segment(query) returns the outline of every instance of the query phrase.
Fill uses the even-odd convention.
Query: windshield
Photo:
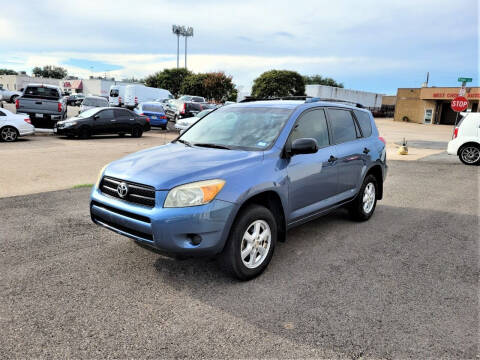
[[[77,115],[78,118],[85,118],[93,116],[96,113],[101,109],[98,108],[93,108],[82,112]]]
[[[211,109],[207,110],[204,110],[200,112],[196,115],[196,117],[201,118],[203,117],[212,111]]]
[[[224,146],[228,148],[235,148],[249,150],[262,150],[270,146],[276,139],[292,111],[291,109],[264,107],[224,107],[213,112],[199,121],[178,139],[193,145],[200,144],[212,144]]]
[[[163,113],[164,111],[163,107],[161,105],[149,104],[143,104],[142,107],[143,111],[152,112]]]

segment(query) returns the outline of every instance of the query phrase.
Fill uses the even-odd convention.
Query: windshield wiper
[[[202,147],[213,148],[224,149],[231,150],[231,148],[225,145],[210,143],[195,143],[192,145]]]
[[[175,140],[182,143],[188,146],[188,147],[192,147],[192,144],[189,142],[185,140],[179,139],[180,140]]]

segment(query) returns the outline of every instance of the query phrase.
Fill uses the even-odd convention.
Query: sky
[[[84,0],[76,2],[51,0],[17,0],[6,2],[2,1],[0,16],[0,67],[30,72],[34,66],[58,65],[66,68],[70,75],[82,77],[105,75],[117,78],[142,78],[162,69],[176,67],[177,38],[172,32],[173,23],[194,27],[194,37],[188,39],[187,68],[195,72],[224,71],[244,92],[250,89],[255,78],[265,71],[276,69],[294,70],[305,75],[317,74],[334,78],[347,88],[395,95],[398,87],[419,87],[430,72],[430,86],[458,86],[457,78],[461,76],[474,78],[472,85],[479,85],[479,11],[478,0],[386,0],[338,0],[334,1],[312,0],[245,0],[239,1],[221,0],[129,0]],[[184,66],[184,39],[180,39],[180,66]]]

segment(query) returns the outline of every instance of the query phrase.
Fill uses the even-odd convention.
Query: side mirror
[[[291,145],[290,150],[289,148],[288,153],[291,156],[301,154],[309,154],[316,153],[318,150],[318,145],[316,140],[312,138],[302,138],[295,140]]]
[[[99,115],[97,114],[95,115],[94,115],[93,119],[94,117],[94,121],[95,120],[99,119]]]

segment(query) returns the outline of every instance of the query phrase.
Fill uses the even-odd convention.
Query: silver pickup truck
[[[41,84],[30,84],[26,86],[22,96],[16,99],[16,105],[17,113],[27,113],[32,118],[38,117],[39,118],[44,118],[54,120],[59,120],[67,118],[67,107],[66,98],[62,96],[62,91],[58,86]]]

